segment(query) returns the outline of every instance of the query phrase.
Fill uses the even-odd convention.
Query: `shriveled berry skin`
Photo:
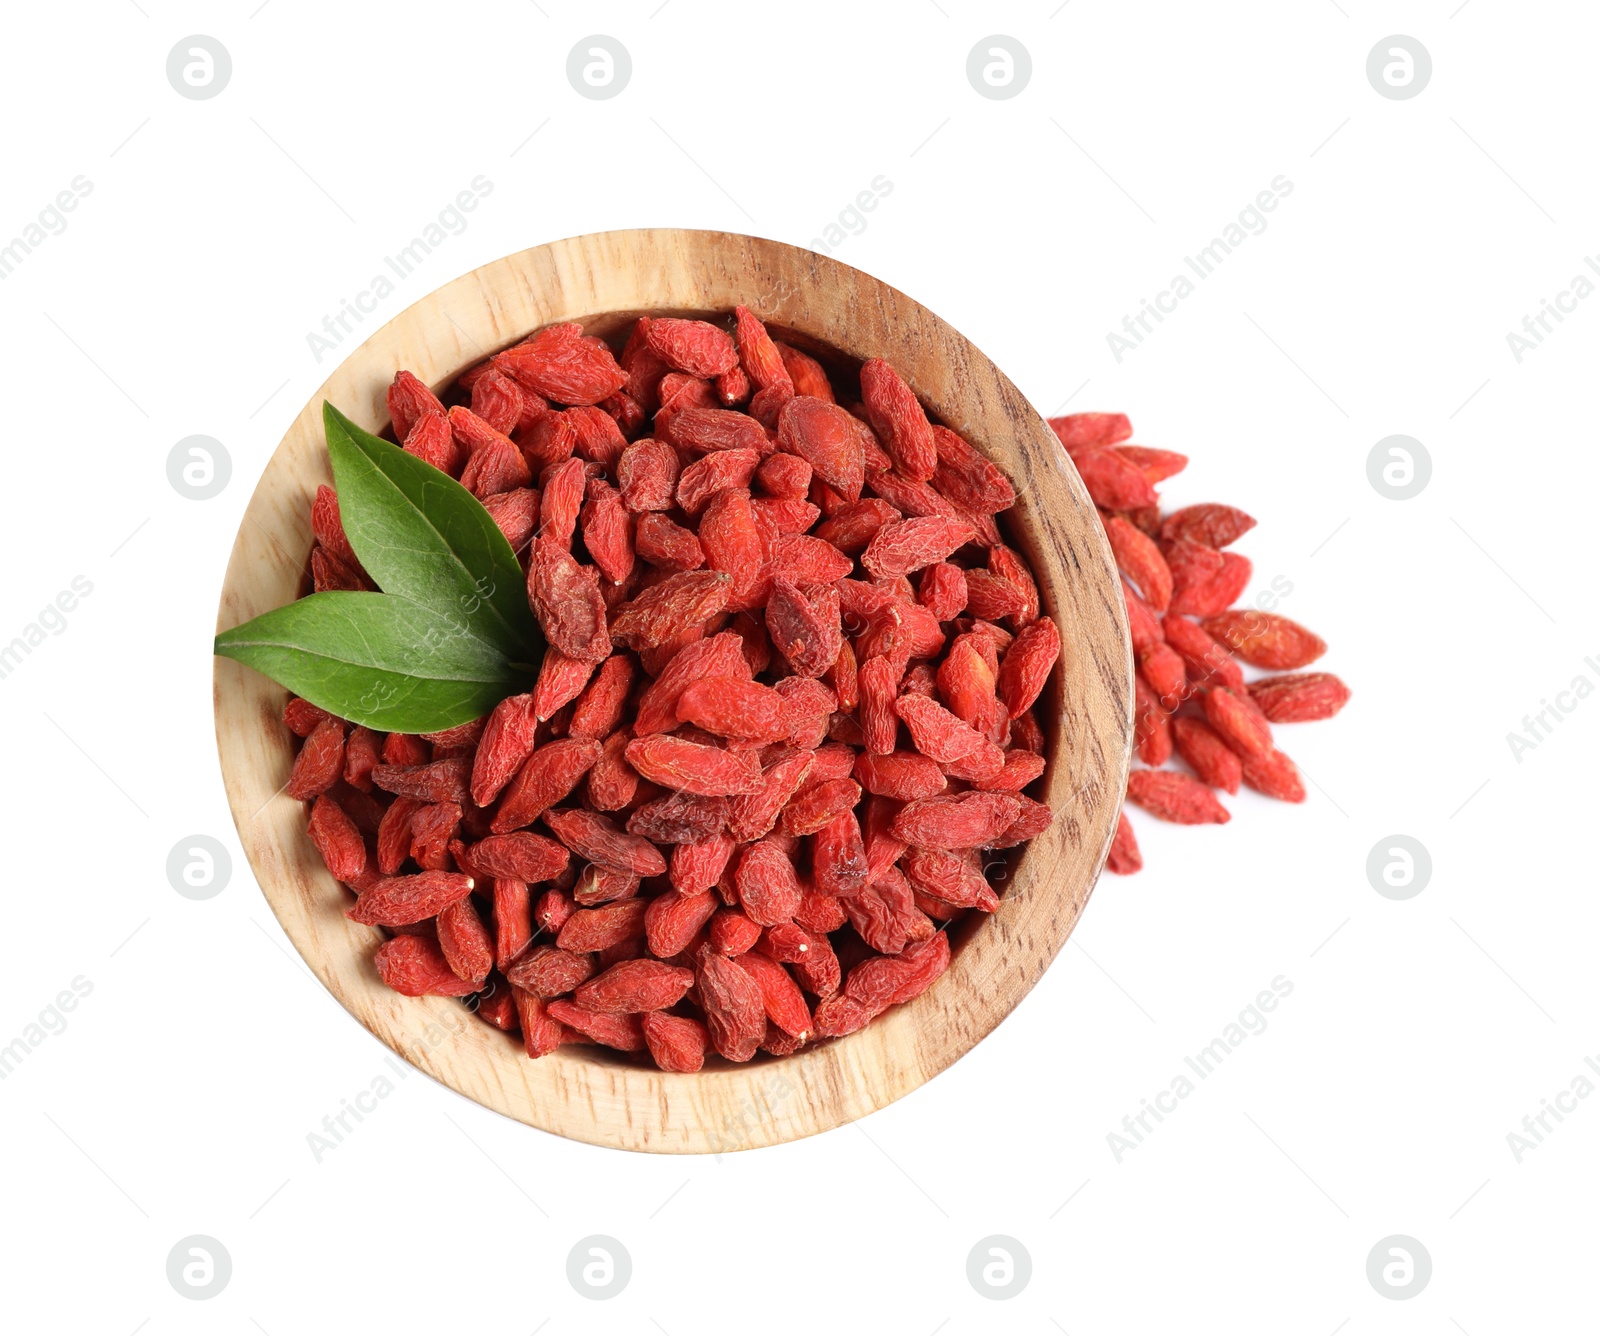
[[[761,989],[755,979],[735,962],[710,951],[700,954],[696,969],[696,977],[712,1045],[723,1057],[739,1062],[748,1061],[754,1054],[766,1032],[766,1008]]]
[[[785,699],[770,687],[737,677],[707,677],[690,685],[677,700],[678,721],[694,724],[722,737],[743,739],[754,742],[776,742],[787,736],[789,729]]]
[[[1230,647],[1237,656],[1256,666],[1276,670],[1301,668],[1320,657],[1326,651],[1326,642],[1297,623],[1281,615],[1255,610],[1234,610],[1207,617],[1200,623],[1209,635]]]
[[[1106,862],[1106,870],[1118,875],[1130,875],[1141,870],[1143,866],[1143,859],[1130,823],[1125,812],[1119,812],[1117,826]]]
[[[1206,784],[1231,794],[1237,793],[1242,776],[1240,758],[1219,733],[1203,720],[1185,717],[1174,720],[1172,726],[1172,738],[1178,754]]]
[[[654,1012],[641,1017],[642,1030],[652,1058],[662,1071],[692,1073],[703,1068],[706,1050],[710,1047],[710,1036],[705,1026],[693,1018]]]
[[[1186,775],[1167,770],[1135,770],[1129,775],[1128,800],[1152,814],[1165,820],[1181,824],[1225,823],[1232,818],[1206,785]]]
[[[595,1011],[622,1014],[662,1010],[677,1003],[694,983],[693,971],[645,958],[618,962],[599,975],[580,985],[574,992],[574,1002]]]
[[[1350,689],[1334,674],[1322,672],[1281,675],[1259,679],[1247,685],[1249,696],[1272,723],[1304,722],[1329,718],[1338,713],[1350,697]]]
[[[404,926],[434,917],[451,904],[469,895],[475,882],[472,877],[457,872],[432,871],[382,879],[362,894],[347,912],[347,917],[358,923],[388,926]]]
[[[626,752],[627,761],[645,778],[669,788],[707,796],[727,796],[753,793],[761,787],[761,772],[754,760],[720,748],[665,735],[656,735],[629,743]]]
[[[404,995],[414,997],[432,994],[464,998],[477,990],[477,983],[460,978],[452,972],[439,945],[430,939],[422,936],[402,935],[389,939],[377,949],[374,959],[378,975],[387,986]]]
[[[1260,754],[1241,756],[1242,779],[1246,785],[1266,796],[1290,803],[1304,802],[1306,792],[1298,771],[1293,762],[1281,752],[1274,749]]]

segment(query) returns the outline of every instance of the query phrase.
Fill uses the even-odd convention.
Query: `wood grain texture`
[[[232,660],[215,659],[214,695],[221,769],[241,841],[269,904],[311,970],[364,1026],[414,1065],[473,1100],[550,1132],[605,1146],[653,1152],[720,1152],[781,1142],[827,1130],[888,1104],[934,1076],[974,1046],[1015,1007],[1058,953],[1083,909],[1109,847],[1126,775],[1131,732],[1131,661],[1116,572],[1086,491],[1046,424],[1004,374],[954,329],[914,301],[870,276],[809,251],[735,234],[662,229],[595,234],[537,247],[484,266],[418,301],[352,353],[300,413],[274,454],[248,506],[228,567],[217,623],[224,630],[296,598],[310,542],[308,511],[317,484],[331,480],[320,420],[324,398],[374,432],[388,425],[384,391],[396,370],[406,367],[437,389],[479,359],[552,322],[574,320],[608,333],[636,314],[721,314],[741,303],[800,341],[893,362],[934,414],[995,460],[1017,486],[1018,505],[1002,519],[1010,540],[1030,561],[1063,640],[1063,659],[1040,701],[1050,761],[1044,780],[1056,823],[1013,858],[999,911],[958,933],[952,967],[931,990],[855,1034],[785,1058],[737,1066],[714,1060],[698,1075],[664,1074],[597,1048],[565,1048],[535,1063],[525,1059],[518,1043],[443,998],[404,998],[381,985],[370,960],[382,934],[343,917],[349,900],[306,838],[304,806],[281,794],[294,755],[280,719],[285,690]]]

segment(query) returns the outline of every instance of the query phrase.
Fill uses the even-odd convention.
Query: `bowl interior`
[[[932,989],[856,1033],[786,1057],[737,1065],[718,1060],[694,1076],[663,1073],[601,1048],[568,1049],[531,1063],[515,1042],[444,998],[403,999],[379,984],[369,959],[380,934],[343,918],[347,894],[327,873],[305,836],[301,805],[273,794],[287,776],[293,753],[279,719],[285,691],[227,659],[216,660],[216,709],[223,773],[242,842],[269,902],[302,956],[346,1008],[401,1055],[467,1096],[525,1122],[580,1139],[634,1150],[720,1151],[806,1136],[880,1107],[941,1071],[1003,1019],[1057,953],[1083,907],[1110,841],[1127,765],[1131,704],[1129,652],[1119,586],[1090,501],[1048,428],[999,370],[949,326],[895,290],[855,270],[796,248],[728,234],[650,231],[580,238],[513,255],[455,281],[396,317],[343,363],[292,425],[252,498],[230,563],[217,625],[224,629],[299,595],[310,540],[307,512],[317,484],[329,478],[319,419],[324,397],[376,432],[388,428],[384,389],[402,366],[438,390],[479,360],[546,324],[571,320],[615,342],[640,314],[718,317],[745,303],[779,336],[848,378],[868,356],[888,357],[936,417],[989,455],[1013,480],[1020,502],[999,520],[1005,539],[1028,559],[1063,638],[1063,658],[1037,706],[1050,760],[1039,788],[1058,816],[1049,832],[1005,856],[1002,907],[992,916],[969,914],[952,931],[953,965]]]

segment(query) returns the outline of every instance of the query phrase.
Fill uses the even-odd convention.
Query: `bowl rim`
[[[1006,535],[1038,573],[1042,603],[1062,631],[1063,655],[1040,700],[1049,708],[1044,784],[1057,820],[1021,850],[998,910],[967,930],[946,974],[928,991],[854,1033],[783,1058],[707,1067],[697,1074],[661,1073],[600,1049],[564,1047],[537,1062],[526,1059],[516,1039],[474,1019],[452,998],[405,998],[380,984],[369,958],[382,933],[344,918],[349,893],[326,871],[305,833],[303,805],[281,793],[293,754],[280,720],[285,690],[228,658],[213,660],[218,757],[240,842],[267,902],[307,966],[348,1012],[404,1060],[468,1098],[534,1127],[593,1144],[655,1152],[712,1153],[776,1144],[825,1131],[883,1107],[926,1082],[970,1050],[1016,1007],[1064,945],[1089,898],[1114,834],[1132,743],[1132,658],[1120,582],[1092,501],[1048,426],[1001,370],[953,327],[904,294],[860,270],[803,248],[731,232],[635,228],[549,242],[484,264],[417,299],[347,354],[292,422],[265,467],[240,522],[219,601],[219,632],[296,596],[310,541],[308,502],[319,482],[331,481],[320,423],[325,398],[371,431],[388,425],[384,389],[402,365],[433,387],[543,325],[639,312],[729,312],[735,304],[852,357],[885,356],[903,373],[933,413],[1003,467],[1019,492]]]

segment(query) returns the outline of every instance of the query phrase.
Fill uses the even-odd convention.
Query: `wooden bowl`
[[[1056,822],[1015,856],[998,911],[956,932],[952,966],[930,990],[854,1034],[786,1057],[737,1065],[715,1062],[693,1075],[661,1073],[603,1049],[566,1047],[538,1061],[527,1060],[516,1040],[476,1020],[456,1000],[402,997],[380,983],[371,960],[382,934],[345,918],[349,895],[328,873],[307,836],[305,807],[282,793],[294,756],[281,717],[286,691],[231,659],[215,659],[216,726],[223,777],[240,839],[268,902],[302,957],[345,1008],[395,1052],[455,1090],[487,1107],[551,1132],[604,1146],[656,1152],[718,1152],[783,1142],[829,1129],[882,1107],[931,1078],[969,1050],[1012,1010],[1057,954],[1082,911],[1109,847],[1126,778],[1131,731],[1131,647],[1115,568],[1085,488],[1046,424],[1004,374],[953,328],[905,295],[857,270],[803,249],[737,234],[660,229],[595,234],[540,246],[483,266],[416,302],[351,353],[299,414],[270,461],[245,513],[227,571],[218,616],[219,632],[298,597],[311,538],[308,511],[316,486],[331,479],[321,422],[324,398],[376,433],[388,424],[384,390],[400,367],[439,388],[468,366],[549,323],[574,320],[605,334],[637,314],[722,315],[740,303],[807,346],[827,346],[855,359],[883,356],[904,374],[932,413],[997,462],[1016,486],[1019,503],[1001,519],[1010,541],[1033,564],[1045,609],[1060,626],[1064,654],[1039,703],[1050,762],[1043,780]]]

